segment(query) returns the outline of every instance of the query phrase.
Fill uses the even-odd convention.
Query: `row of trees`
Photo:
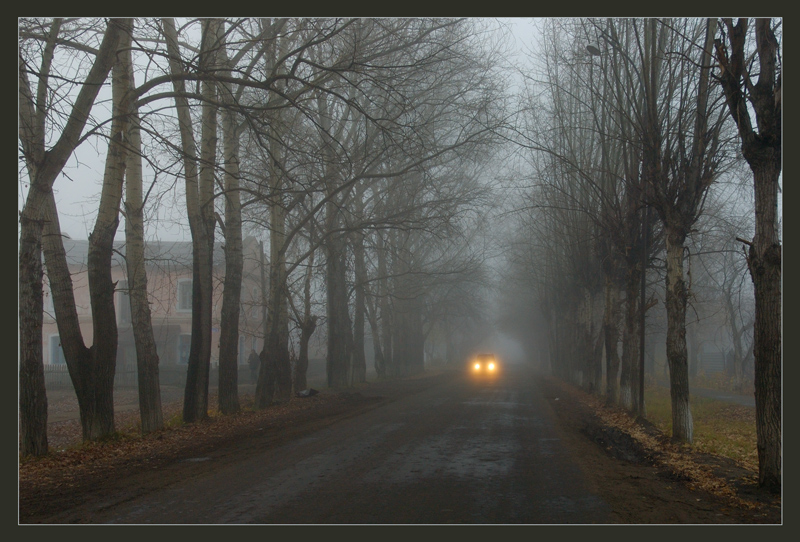
[[[20,19],[19,94],[20,170],[30,185],[20,215],[20,372],[21,452],[46,454],[46,397],[42,361],[42,279],[46,270],[67,365],[78,396],[85,440],[99,439],[114,431],[113,394],[116,342],[111,256],[120,216],[125,218],[126,260],[137,353],[143,432],[162,427],[157,357],[150,320],[143,249],[150,215],[171,180],[178,179],[193,246],[192,336],[183,414],[187,423],[207,417],[211,349],[212,271],[215,243],[224,243],[225,265],[219,362],[221,412],[239,410],[237,371],[243,231],[265,239],[262,288],[263,342],[255,405],[261,409],[304,387],[309,340],[320,322],[326,328],[328,385],[338,388],[365,380],[367,328],[373,340],[376,373],[389,378],[422,370],[426,338],[440,332],[452,356],[486,311],[477,287],[488,275],[483,259],[491,193],[483,181],[500,137],[528,151],[524,166],[533,183],[521,196],[507,279],[517,285],[506,325],[531,346],[547,343],[552,370],[641,415],[646,312],[663,302],[675,441],[692,442],[686,321],[701,267],[730,302],[743,276],[732,272],[743,243],[754,292],[753,344],[761,484],[779,486],[781,458],[781,246],[778,204],[781,164],[781,95],[780,20],[763,19],[557,19],[543,21],[539,73],[527,72],[530,92],[519,110],[510,106],[503,34],[477,19]],[[106,141],[108,150],[96,220],[90,236],[89,268],[94,340],[88,347],[81,336],[52,188],[77,145],[93,140]],[[723,206],[726,185],[747,164],[751,170],[755,213]],[[741,338],[747,326],[730,303],[731,336]],[[110,74],[112,93],[107,114],[95,103]],[[299,353],[292,374],[291,327],[299,334]],[[747,214],[754,219],[740,224],[732,218]],[[721,243],[707,248],[722,227]],[[747,357],[740,340],[736,359]]]
[[[113,389],[117,339],[111,257],[120,217],[125,218],[126,262],[139,377],[140,410],[143,433],[162,428],[157,354],[150,317],[144,251],[148,219],[168,179],[180,179],[193,249],[192,334],[182,415],[187,423],[208,417],[214,244],[224,243],[225,267],[219,346],[219,408],[225,415],[239,411],[237,353],[241,304],[243,230],[268,241],[262,283],[263,345],[255,407],[264,408],[304,388],[309,340],[321,318],[326,325],[328,385],[341,388],[366,379],[365,327],[370,326],[378,375],[390,377],[422,371],[425,341],[432,330],[479,318],[482,255],[471,242],[486,225],[477,209],[491,199],[480,177],[504,120],[502,46],[483,21],[458,19],[21,19],[19,56],[20,152],[29,187],[20,216],[20,447],[22,454],[47,454],[47,406],[42,357],[42,279],[46,269],[66,363],[78,397],[84,440],[97,440],[114,433]],[[96,221],[91,233],[88,263],[94,342],[87,346],[81,336],[53,190],[55,181],[77,146],[93,138],[107,141],[108,152]],[[95,102],[110,73],[112,94],[109,116]],[[299,355],[292,371],[289,337],[292,320],[300,331]],[[311,309],[318,290],[325,291],[325,318]]]
[[[780,165],[781,69],[779,20],[677,19],[612,19],[548,20],[543,23],[537,67],[528,80],[528,113],[521,118],[517,140],[530,151],[525,157],[534,182],[523,193],[509,276],[527,290],[532,310],[541,311],[526,320],[543,319],[550,364],[555,373],[601,394],[637,415],[644,415],[643,372],[645,312],[663,302],[666,320],[666,351],[670,382],[673,440],[691,444],[694,432],[689,399],[689,360],[686,337],[689,308],[705,271],[725,299],[738,366],[745,357],[742,338],[745,328],[734,300],[743,276],[734,272],[743,255],[736,245],[744,243],[755,297],[754,347],[760,484],[779,488],[781,468],[781,359],[780,216],[778,212]],[[739,207],[724,203],[745,163],[752,169],[749,186],[755,198],[737,199]],[[733,221],[745,214],[741,205],[755,201],[748,220]],[[715,210],[715,220],[705,218]]]

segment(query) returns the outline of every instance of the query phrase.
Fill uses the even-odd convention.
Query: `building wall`
[[[183,282],[191,300],[191,270],[189,266],[163,259],[148,266],[148,289],[153,327],[161,365],[166,368],[185,365],[191,334],[191,308],[181,305],[180,289]],[[252,347],[259,351],[263,346],[260,301],[260,269],[253,268],[258,259],[251,257],[247,258],[242,288],[242,309],[240,321],[239,363],[244,365]],[[112,279],[118,283],[115,298],[119,339],[117,362],[117,370],[133,369],[136,365],[136,355],[129,315],[123,313],[130,308],[126,298],[127,274],[125,268],[116,264],[112,269]],[[70,266],[72,275],[74,296],[84,342],[88,347],[93,341],[93,334],[87,270],[84,264],[78,263]],[[49,283],[44,280],[45,310],[43,325],[43,360],[46,365],[63,363],[63,353],[59,360],[58,331],[52,306]],[[220,317],[224,280],[224,264],[215,269],[212,338],[212,364],[218,364],[219,348]]]

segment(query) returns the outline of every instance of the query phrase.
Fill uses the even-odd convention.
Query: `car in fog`
[[[467,367],[468,373],[474,377],[484,377],[482,378],[492,377],[498,374],[501,368],[499,359],[494,353],[478,353],[470,358]]]

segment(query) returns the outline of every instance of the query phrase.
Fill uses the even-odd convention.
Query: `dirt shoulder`
[[[670,443],[669,438],[644,420],[635,420],[622,410],[606,406],[601,398],[586,393],[555,378],[542,376],[537,379],[537,384],[557,415],[566,438],[581,455],[581,461],[596,490],[612,508],[615,523],[628,524],[781,524],[781,497],[757,487],[757,474],[726,458],[700,453],[687,446],[677,446]]]

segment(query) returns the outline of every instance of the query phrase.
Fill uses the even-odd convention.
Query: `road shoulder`
[[[672,446],[667,437],[645,421],[636,421],[620,409],[608,407],[599,398],[550,376],[541,376],[536,379],[537,385],[556,414],[567,438],[580,454],[585,471],[599,493],[612,508],[614,523],[627,524],[781,524],[780,498],[756,487],[752,474],[728,459],[695,452],[689,447]]]

